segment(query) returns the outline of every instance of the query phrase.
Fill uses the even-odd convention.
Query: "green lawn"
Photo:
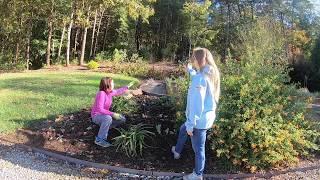
[[[101,73],[87,72],[82,73],[80,72],[32,72],[30,73],[14,73],[0,74],[0,133],[13,131],[14,130],[25,126],[37,121],[51,119],[60,114],[70,113],[78,111],[82,108],[90,107],[92,103],[100,81],[101,77],[106,76],[113,77],[116,86],[121,86],[127,84],[131,81],[138,81],[137,79],[125,76],[119,75]]]

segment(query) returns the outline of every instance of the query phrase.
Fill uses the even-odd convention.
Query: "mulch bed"
[[[146,142],[152,147],[144,149],[143,157],[129,158],[122,152],[116,152],[116,147],[102,148],[94,144],[94,138],[98,131],[99,127],[90,121],[90,109],[84,109],[79,112],[71,114],[58,116],[55,120],[48,120],[44,122],[36,124],[32,127],[19,130],[14,134],[10,134],[5,137],[17,143],[21,143],[36,147],[44,148],[51,151],[89,161],[130,168],[146,170],[166,171],[175,172],[191,172],[194,164],[194,155],[191,146],[190,139],[185,148],[181,159],[174,160],[170,151],[171,146],[175,144],[177,135],[174,115],[174,111],[170,108],[162,104],[163,100],[158,97],[144,95],[134,96],[140,106],[138,113],[127,115],[127,123],[118,128],[126,128],[131,125],[141,123],[151,126],[150,130],[156,134],[153,140]],[[231,170],[224,167],[223,163],[215,160],[213,155],[208,148],[207,155],[207,173],[224,173]],[[108,138],[112,143],[112,139],[120,134],[114,129],[110,129]],[[161,125],[161,135],[157,132],[156,125]]]
[[[143,95],[134,96],[140,106],[138,112],[127,115],[127,123],[119,128],[126,128],[131,125],[141,123],[145,124],[151,127],[150,131],[154,132],[156,135],[153,140],[147,142],[151,147],[145,149],[142,157],[130,158],[125,155],[125,153],[116,151],[116,147],[102,148],[94,144],[94,138],[98,131],[98,126],[90,122],[90,109],[84,109],[79,112],[66,115],[60,115],[54,120],[48,120],[44,122],[35,124],[34,126],[26,129],[22,129],[13,134],[6,135],[5,138],[9,139],[18,143],[26,144],[34,147],[38,147],[73,157],[94,162],[117,166],[143,170],[178,172],[191,172],[194,165],[194,155],[191,146],[190,139],[188,142],[180,160],[174,160],[170,151],[171,146],[175,144],[177,135],[176,129],[177,129],[174,117],[174,112],[170,107],[166,106],[162,98]],[[208,142],[207,144],[207,154],[206,173],[210,174],[227,173],[238,173],[240,171],[222,161],[215,158],[216,157],[210,149]],[[110,129],[108,138],[112,143],[112,138],[120,135],[116,129]],[[305,160],[299,165],[307,166],[313,162],[309,160]],[[161,136],[157,131],[156,126],[161,124]]]

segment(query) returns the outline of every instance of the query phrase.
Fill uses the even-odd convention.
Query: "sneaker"
[[[183,176],[183,180],[203,180],[203,176],[202,175],[198,175],[193,172],[194,173],[188,174],[190,175]]]
[[[180,153],[177,153],[175,150],[175,146],[172,146],[171,152],[173,153],[174,159],[180,159]]]
[[[97,145],[101,146],[102,147],[106,147],[104,148],[109,147],[112,145],[110,143],[103,139],[97,138],[96,138],[94,143]]]

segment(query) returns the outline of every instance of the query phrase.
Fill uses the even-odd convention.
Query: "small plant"
[[[87,64],[89,65],[87,65],[89,69],[95,69],[99,68],[99,63],[96,62],[92,60]]]
[[[117,130],[120,132],[120,136],[113,138],[115,146],[117,147],[117,151],[120,150],[124,152],[129,157],[135,157],[139,155],[141,156],[145,147],[149,147],[146,143],[145,141],[147,138],[152,139],[155,134],[147,129],[149,129],[150,128],[143,124],[139,124],[137,125],[133,125],[127,130],[123,129]]]
[[[113,111],[120,113],[130,114],[133,113],[137,112],[139,108],[137,107],[139,107],[137,103],[134,99],[128,99],[122,96],[120,96],[115,98],[114,98],[112,107]]]

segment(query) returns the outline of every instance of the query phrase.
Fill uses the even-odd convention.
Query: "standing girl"
[[[114,83],[111,77],[105,77],[101,79],[98,93],[96,94],[95,101],[92,107],[91,114],[92,120],[94,123],[99,125],[100,127],[98,134],[96,137],[94,142],[98,145],[104,147],[108,147],[112,145],[107,141],[108,132],[110,127],[115,127],[125,122],[125,120],[124,116],[114,112],[112,112],[109,110],[112,104],[112,97],[114,96],[118,96],[123,94],[127,91],[129,87],[133,85],[133,82],[126,86],[119,89],[114,89]]]
[[[190,174],[183,177],[183,179],[192,180],[199,180],[203,179],[203,173],[205,166],[205,146],[207,130],[212,127],[216,114],[216,109],[220,94],[220,73],[209,50],[205,48],[197,48],[194,49],[191,61],[196,70],[193,69],[191,64],[188,64],[188,68],[191,78],[191,84],[188,91],[186,113],[186,121],[180,128],[179,134],[176,146],[173,146],[171,150],[175,159],[179,159],[185,143],[189,135],[190,136],[193,150],[195,154],[195,167],[193,173]]]

